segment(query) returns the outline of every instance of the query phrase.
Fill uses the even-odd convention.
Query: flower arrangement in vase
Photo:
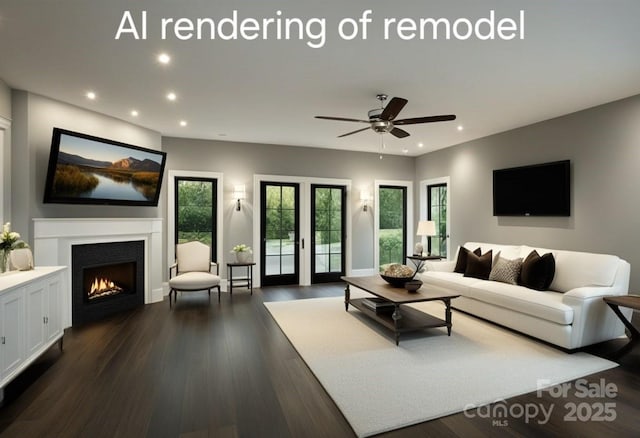
[[[11,225],[9,221],[3,225],[2,233],[0,235],[0,272],[4,272],[8,270],[9,257],[12,250],[20,248],[28,248],[28,245],[24,241],[20,239],[20,234],[16,232],[11,231]]]
[[[239,244],[234,246],[231,252],[235,254],[236,260],[239,263],[247,263],[251,261],[252,251],[251,247],[244,244]]]

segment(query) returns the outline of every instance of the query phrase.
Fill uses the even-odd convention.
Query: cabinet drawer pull
[[[3,335],[1,338],[1,344],[5,345],[4,344],[6,343],[6,339]]]

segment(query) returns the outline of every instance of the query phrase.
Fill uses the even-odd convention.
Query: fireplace
[[[128,310],[144,304],[144,265],[144,240],[135,241],[113,242],[72,245],[72,273],[72,324],[76,325],[98,320],[122,311]]]
[[[85,303],[122,294],[136,294],[136,272],[137,262],[130,261],[130,262],[103,265],[89,268],[84,268],[83,275],[83,297]]]

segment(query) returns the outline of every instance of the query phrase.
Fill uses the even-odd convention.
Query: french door
[[[345,276],[346,268],[345,246],[346,236],[346,186],[311,184],[311,222],[311,283],[334,282],[339,281],[341,276]]]
[[[261,286],[299,284],[299,249],[300,245],[299,238],[299,183],[261,182],[261,282]]]

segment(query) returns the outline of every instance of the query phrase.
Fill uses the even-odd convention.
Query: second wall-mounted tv
[[[45,189],[44,203],[53,203],[157,206],[160,193],[166,159],[165,152],[140,147],[116,141],[54,127]]]
[[[570,160],[565,160],[528,166],[493,170],[493,216],[570,216]]]

